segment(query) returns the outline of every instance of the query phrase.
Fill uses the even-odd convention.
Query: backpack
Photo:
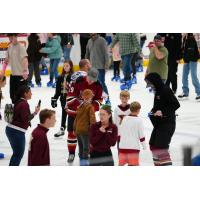
[[[13,119],[14,112],[14,108],[13,104],[6,104],[5,106],[4,115],[4,119],[7,123],[11,123]]]

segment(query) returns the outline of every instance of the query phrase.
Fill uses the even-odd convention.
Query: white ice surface
[[[195,99],[196,95],[194,91],[194,88],[191,82],[191,78],[189,76],[190,88],[190,93],[189,100],[180,102],[182,107],[177,112],[179,116],[177,118],[177,127],[171,143],[170,151],[174,165],[182,165],[183,156],[182,153],[182,149],[184,145],[194,145],[194,154],[200,151],[200,143],[198,142],[200,137],[200,102],[196,102]],[[130,91],[131,95],[131,101],[135,100],[141,102],[142,107],[140,115],[144,121],[146,140],[148,143],[152,128],[152,126],[147,116],[152,106],[153,100],[153,94],[148,92],[145,82],[143,81],[144,77],[144,73],[137,73],[138,84],[132,86]],[[48,132],[48,136],[50,147],[51,165],[56,166],[63,166],[68,165],[67,160],[68,152],[67,148],[66,133],[63,138],[55,139],[53,135],[59,130],[61,118],[61,108],[58,100],[58,106],[56,109],[57,122],[55,127]],[[48,76],[42,76],[42,80],[43,88],[38,88],[36,87],[32,89],[33,96],[29,102],[31,110],[33,111],[39,99],[42,99],[41,109],[46,108],[51,108],[50,101],[51,98],[54,94],[54,89],[45,87],[48,80]],[[0,165],[8,165],[12,152],[11,148],[5,133],[5,128],[6,124],[4,121],[0,121],[0,152],[5,153],[5,158],[0,160]],[[120,84],[115,82],[110,82],[113,72],[111,69],[106,75],[106,81],[110,95],[112,106],[114,108],[120,103],[119,96],[120,88]],[[39,120],[37,115],[32,122],[32,127],[27,130],[26,137],[26,150],[23,158],[20,165],[27,165],[27,156],[30,134],[37,125]],[[151,154],[149,150],[144,151],[142,150],[140,154],[140,164],[148,166],[153,165]],[[4,99],[2,101],[1,113],[3,114],[5,104],[10,102],[9,95],[9,78],[6,86],[3,90]],[[178,70],[178,89],[177,94],[182,93],[182,85],[181,81],[182,75],[182,65],[179,65]],[[115,146],[112,150],[114,156],[115,164],[116,166],[118,161],[117,156],[117,150]],[[76,153],[76,157],[73,165],[79,165],[79,160],[77,155],[78,151],[77,147]],[[200,63],[198,66],[198,77],[200,77]]]

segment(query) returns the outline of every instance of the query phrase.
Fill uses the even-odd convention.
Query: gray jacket
[[[97,69],[107,69],[109,66],[109,60],[108,49],[106,41],[104,38],[97,35],[95,39],[89,39],[86,49],[86,53],[85,58],[89,59],[91,63],[92,67],[96,68]]]

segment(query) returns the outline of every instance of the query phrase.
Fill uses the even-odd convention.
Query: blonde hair
[[[130,98],[130,94],[129,91],[121,91],[120,93],[120,97],[126,97]]]
[[[130,110],[131,112],[135,112],[141,109],[141,104],[139,102],[135,101],[131,103],[130,106]]]

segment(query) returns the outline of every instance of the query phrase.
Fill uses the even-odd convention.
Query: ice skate
[[[59,131],[55,134],[54,133],[54,137],[58,138],[64,135],[65,133],[65,131],[63,127],[61,127]]]

